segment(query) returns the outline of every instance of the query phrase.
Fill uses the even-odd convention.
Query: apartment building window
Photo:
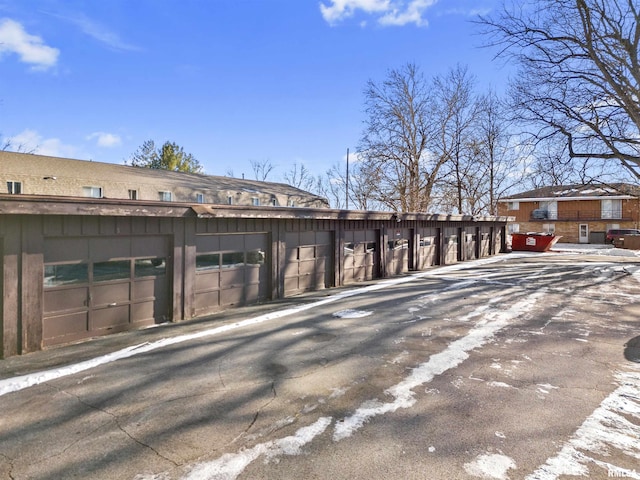
[[[7,190],[9,194],[21,194],[22,192],[22,187],[21,182],[13,181],[7,181]]]
[[[603,199],[601,202],[601,219],[622,219],[622,200],[608,199]]]
[[[137,190],[133,190],[129,189],[128,192],[128,198],[131,200],[137,200],[138,198],[138,194]]]
[[[231,205],[233,204],[233,198],[232,196],[228,196],[227,199],[228,204]]]
[[[160,191],[159,194],[159,198],[161,201],[170,202],[172,201],[172,192],[166,191]]]
[[[291,207],[295,207],[296,205],[294,200],[289,200],[288,202],[288,206]]]
[[[507,226],[507,228],[508,234],[519,233],[520,227],[520,225],[516,223],[509,223]]]
[[[252,197],[252,206],[260,206],[260,199],[257,197]]]
[[[511,201],[507,202],[507,209],[510,210],[519,210],[519,201]]]
[[[558,216],[558,206],[557,201],[554,200],[550,201],[539,201],[539,209],[547,212],[546,218],[554,220],[557,220]]]
[[[543,232],[553,234],[555,234],[555,224],[543,224]]]
[[[101,187],[93,186],[86,186],[84,187],[83,188],[83,194],[85,197],[96,198],[102,198],[103,194],[102,193],[102,189]]]
[[[276,198],[272,198],[271,201],[272,206],[277,206],[277,200]]]
[[[203,204],[204,202],[204,194],[200,193],[197,193],[196,196],[196,202],[200,204]]]

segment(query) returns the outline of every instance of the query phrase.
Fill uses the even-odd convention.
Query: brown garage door
[[[168,266],[168,240],[164,237],[102,238],[50,238],[45,240],[43,336],[43,344],[47,346],[141,327],[168,320],[170,300]]]
[[[344,239],[344,278],[343,282],[346,284],[363,281],[371,280],[377,278],[377,274],[379,262],[379,250],[377,244],[377,240],[378,234],[376,230],[367,230],[363,231],[346,231]]]
[[[255,303],[269,299],[269,265],[267,253],[268,237],[266,233],[217,235],[199,235],[196,240],[197,256],[196,254],[195,315],[203,315],[217,311],[227,306]]]
[[[290,232],[286,234],[285,295],[289,295],[326,288],[333,286],[332,278],[333,264],[332,232],[315,232]]]
[[[431,228],[424,228],[420,229],[418,257],[418,262],[417,269],[422,270],[435,265],[439,264],[440,229],[433,227]]]
[[[389,275],[397,275],[409,271],[410,249],[410,233],[408,229],[395,229],[388,232],[386,259],[387,273]]]

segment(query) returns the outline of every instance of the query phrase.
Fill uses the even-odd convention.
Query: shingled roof
[[[328,207],[328,203],[325,198],[283,183],[265,182],[227,177],[169,171],[129,166],[125,165],[20,153],[0,151],[0,177],[11,179],[32,178],[31,184],[36,184],[44,179],[60,180],[73,179],[91,185],[99,181],[121,187],[125,185],[152,185],[156,187],[174,187],[191,191],[228,191],[277,196],[288,196],[299,199],[304,198],[311,204]],[[53,191],[26,191],[22,193],[47,194],[60,194]],[[110,197],[109,192],[105,189],[105,196]],[[37,189],[45,189],[44,185]]]
[[[614,183],[612,184],[579,184],[544,187],[516,194],[503,199],[502,201],[528,199],[573,199],[603,197],[627,197],[631,198],[640,196],[640,187],[634,185],[623,183]]]

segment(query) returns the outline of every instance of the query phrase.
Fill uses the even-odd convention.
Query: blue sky
[[[0,0],[0,134],[41,154],[115,163],[126,161],[145,140],[176,142],[199,160],[208,174],[223,175],[230,171],[253,179],[250,160],[269,161],[276,167],[269,180],[276,180],[296,162],[318,175],[345,159],[347,147],[354,153],[362,131],[364,91],[367,80],[383,81],[388,71],[412,61],[429,77],[445,73],[457,64],[467,65],[477,79],[479,89],[503,89],[508,71],[492,59],[495,51],[479,47],[483,40],[470,20],[497,7],[500,0],[95,0]]]

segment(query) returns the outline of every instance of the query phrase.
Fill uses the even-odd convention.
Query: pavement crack
[[[60,392],[73,398],[81,404],[93,410],[103,413],[111,418],[119,430],[127,436],[131,440],[139,445],[152,451],[159,457],[169,462],[175,466],[180,466],[179,463],[161,453],[154,447],[140,440],[128,432],[126,428],[121,424],[117,415],[105,409],[92,404],[84,400],[78,396],[65,390],[63,390],[53,387]],[[67,450],[80,441],[79,440],[67,446],[63,451]],[[93,430],[97,431],[102,425]]]
[[[14,463],[15,461],[16,460],[2,453],[0,453],[0,458],[5,459],[9,465],[9,468],[7,474],[9,479],[11,480],[15,480],[15,478],[13,474],[13,471],[15,467]]]
[[[257,421],[262,411],[268,407],[272,402],[276,400],[277,396],[275,381],[271,383],[271,389],[272,397],[261,406],[257,410],[248,426],[238,435],[227,444],[228,445],[233,444],[243,437],[248,434],[253,427]]]

